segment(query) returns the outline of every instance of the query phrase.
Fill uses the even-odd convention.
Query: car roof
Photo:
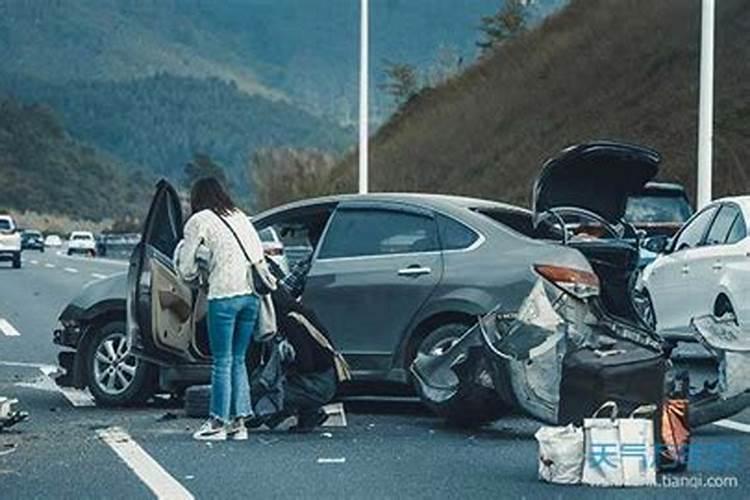
[[[393,193],[346,194],[326,196],[302,200],[276,207],[259,214],[255,218],[265,217],[283,211],[319,205],[333,204],[356,201],[365,202],[381,202],[404,203],[427,207],[434,209],[451,211],[457,209],[497,209],[521,211],[528,211],[525,208],[509,204],[484,199],[452,195],[424,193]]]
[[[684,187],[678,183],[662,182],[648,182],[641,191],[635,196],[652,193],[675,194],[686,196],[686,192]]]
[[[721,198],[713,201],[712,203],[715,204],[729,202],[733,202],[741,206],[746,214],[750,214],[750,195],[743,196],[733,196]]]

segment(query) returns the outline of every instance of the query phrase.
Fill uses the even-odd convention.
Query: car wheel
[[[89,343],[86,355],[86,362],[89,388],[97,403],[106,406],[124,406],[143,402],[152,395],[155,387],[157,370],[155,366],[143,361],[128,353],[128,347],[125,323],[121,321],[112,321],[95,330]]]
[[[430,355],[440,355],[444,353],[452,347],[470,327],[462,323],[448,323],[436,328],[425,336],[418,345],[414,357],[419,353]]]
[[[22,267],[21,253],[20,254],[14,255],[12,264],[14,269],[18,269]]]
[[[186,416],[192,418],[207,418],[209,414],[209,410],[211,393],[211,386],[209,385],[190,386],[185,392],[184,399],[184,405]]]
[[[70,256],[73,254],[72,250],[67,250],[67,255]]]

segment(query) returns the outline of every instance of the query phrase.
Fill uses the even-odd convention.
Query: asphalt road
[[[127,269],[124,263],[86,258],[72,258],[49,251],[45,254],[25,253],[23,270],[13,270],[0,262],[0,396],[18,398],[31,419],[0,435],[0,498],[191,498],[505,498],[551,498],[652,497],[749,498],[750,482],[746,475],[750,446],[750,411],[737,416],[726,426],[711,425],[697,430],[693,442],[696,446],[731,445],[731,453],[693,460],[690,473],[682,476],[689,486],[678,488],[598,489],[580,486],[566,487],[543,484],[536,477],[537,449],[533,434],[541,425],[523,417],[506,418],[489,427],[473,431],[450,430],[413,400],[346,400],[347,427],[330,427],[306,436],[275,432],[254,432],[248,442],[200,443],[189,437],[201,422],[185,418],[180,407],[167,400],[158,400],[143,408],[114,410],[87,406],[86,394],[62,394],[47,376],[55,363],[57,351],[50,338],[60,309],[87,283]],[[710,478],[737,478],[738,487],[691,487]]]

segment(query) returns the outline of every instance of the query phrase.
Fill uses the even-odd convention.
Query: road
[[[750,411],[737,416],[723,426],[711,425],[697,430],[692,442],[697,446],[730,443],[739,454],[695,460],[686,478],[737,477],[739,487],[709,488],[681,487],[677,492],[654,488],[600,490],[586,487],[565,487],[543,484],[536,479],[537,449],[533,435],[540,424],[522,417],[509,417],[479,431],[450,430],[413,400],[346,399],[347,425],[302,436],[278,432],[253,432],[249,441],[205,444],[189,438],[200,422],[185,418],[180,407],[168,400],[159,399],[140,409],[105,409],[91,406],[87,394],[77,391],[63,395],[47,376],[55,364],[57,349],[50,340],[59,310],[87,283],[126,270],[124,262],[69,257],[50,251],[44,254],[26,253],[21,271],[0,264],[0,396],[17,397],[32,419],[0,435],[0,498],[249,498],[601,498],[605,492],[608,497],[647,498],[678,495],[699,498],[748,498],[750,483],[745,474],[750,440]]]

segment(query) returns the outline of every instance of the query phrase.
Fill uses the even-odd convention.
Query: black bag
[[[660,352],[623,340],[617,340],[614,344],[600,349],[584,348],[568,352],[563,360],[558,421],[560,425],[575,423],[580,425],[583,419],[592,414],[606,401],[615,401],[624,414],[628,414],[641,405],[654,404],[660,407],[664,398],[664,385],[667,363],[665,356]]]
[[[217,217],[221,220],[233,235],[236,240],[248,263],[248,279],[254,291],[258,295],[263,296],[267,295],[276,290],[276,279],[271,272],[268,262],[263,258],[257,262],[253,262],[250,258],[239,237],[230,224],[218,213],[214,212]]]

